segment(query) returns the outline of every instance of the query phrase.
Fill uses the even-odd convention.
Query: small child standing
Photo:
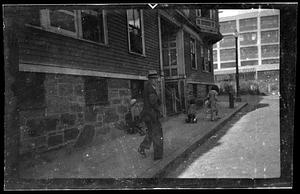
[[[211,121],[214,121],[215,120],[215,116],[218,116],[217,101],[218,101],[217,96],[218,95],[217,91],[213,90],[211,85],[209,88],[209,90],[206,100],[208,100],[208,107],[210,110],[211,117]]]
[[[186,122],[189,123],[195,123],[197,122],[196,113],[196,105],[194,100],[192,100],[194,99],[190,100],[190,102],[187,113],[187,117]]]

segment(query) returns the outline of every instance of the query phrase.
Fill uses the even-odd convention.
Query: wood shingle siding
[[[153,69],[159,70],[159,48],[158,27],[157,14],[157,10],[144,10],[143,14],[144,22],[145,50],[145,56],[134,54],[129,52],[128,45],[126,10],[107,10],[107,17],[108,45],[102,45],[86,41],[47,31],[26,26],[23,31],[19,33],[20,53],[20,60],[21,62],[45,65],[52,65],[62,67],[76,68],[93,70],[114,73],[118,73],[140,75],[144,75],[148,70]]]

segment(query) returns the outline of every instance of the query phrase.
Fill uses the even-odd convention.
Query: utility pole
[[[239,76],[238,61],[238,38],[239,34],[237,30],[236,29],[234,35],[235,39],[235,43],[236,59],[236,100],[237,102],[241,102],[241,100],[239,92]]]

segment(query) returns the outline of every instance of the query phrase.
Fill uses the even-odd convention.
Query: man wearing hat
[[[158,95],[156,90],[158,86],[158,82],[157,80],[158,76],[156,71],[149,71],[148,76],[149,80],[145,82],[144,87],[144,106],[141,115],[142,120],[144,121],[147,127],[147,133],[143,141],[140,145],[138,149],[138,151],[142,156],[146,157],[145,149],[150,149],[151,144],[153,143],[154,156],[154,160],[157,160],[162,159],[163,155],[163,135],[162,126],[160,122],[161,113],[160,110],[161,102]]]

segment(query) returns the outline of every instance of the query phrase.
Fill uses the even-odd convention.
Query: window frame
[[[73,18],[74,16],[75,30],[77,32],[73,32],[68,30],[62,29],[58,30],[57,27],[51,26],[50,15],[50,10],[48,9],[41,9],[40,11],[39,9],[40,19],[40,26],[36,26],[32,24],[28,23],[24,25],[26,25],[35,28],[51,32],[53,33],[62,35],[70,37],[84,41],[100,45],[107,45],[108,43],[108,36],[107,25],[106,10],[102,9],[101,11],[100,9],[102,16],[103,24],[102,28],[104,36],[104,43],[102,42],[98,42],[83,38],[82,24],[81,21],[81,11],[84,11],[82,10],[73,10],[74,13]],[[60,10],[64,13],[67,13],[71,11],[66,10],[58,9]],[[89,11],[93,11],[95,10],[91,10],[85,9]]]
[[[190,55],[191,65],[191,69],[197,70],[198,69],[197,64],[197,57],[196,53],[197,53],[196,39],[194,37],[190,37]],[[194,45],[194,51],[192,54],[192,48],[191,43],[193,39]],[[195,57],[194,61],[195,63],[193,67],[192,60],[192,55],[194,55],[194,59]]]
[[[126,12],[127,27],[128,43],[128,47],[129,53],[130,53],[142,56],[146,56],[145,53],[145,40],[144,29],[144,25],[143,10],[141,9],[127,9]],[[129,10],[136,10],[140,11],[140,21],[141,29],[142,45],[142,53],[138,53],[131,50],[130,32],[129,27],[129,20],[128,22],[129,14]]]

